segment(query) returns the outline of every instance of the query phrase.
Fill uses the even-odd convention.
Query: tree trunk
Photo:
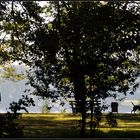
[[[86,108],[85,110],[86,99],[84,95],[82,100],[81,104],[82,103],[81,107],[82,111],[82,121],[81,132],[81,136],[84,137],[85,135],[86,119]]]
[[[85,110],[86,101],[85,86],[84,75],[83,75],[79,73],[78,73],[74,75],[73,79],[74,89],[75,95],[75,99],[77,103],[76,107],[76,111],[81,113],[82,117],[82,121],[81,132],[80,132],[82,137],[86,136],[85,135],[86,118],[86,108]]]
[[[86,96],[85,83],[84,74],[82,72],[82,67],[76,63],[78,61],[76,57],[75,59],[74,57],[75,63],[71,62],[70,57],[70,55],[67,49],[65,51],[65,55],[66,59],[71,75],[72,80],[74,87],[74,96],[76,103],[77,101],[76,108],[76,113],[80,112],[82,115],[82,121],[81,132],[81,136],[84,137],[85,135],[86,119],[86,111],[85,107],[86,103],[86,98],[85,94]],[[77,54],[73,55],[76,56],[76,55]]]
[[[91,114],[90,127],[90,135],[92,138],[93,134],[92,132],[93,126],[93,100],[91,100],[90,106]]]

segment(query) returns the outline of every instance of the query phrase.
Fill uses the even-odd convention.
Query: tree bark
[[[76,109],[77,109],[76,111],[81,113],[82,117],[82,124],[80,133],[83,138],[85,135],[86,119],[86,111],[85,107],[86,103],[85,84],[84,75],[80,74],[81,73],[76,73],[73,77],[74,90],[75,94],[75,99],[77,103]]]

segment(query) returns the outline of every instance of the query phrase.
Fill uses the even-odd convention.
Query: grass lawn
[[[66,114],[60,113],[54,113],[40,114],[36,113],[38,114],[22,114],[22,118],[19,120],[18,121],[23,127],[24,125],[24,137],[43,137],[56,138],[60,137],[59,138],[65,137],[63,138],[70,137],[80,137],[79,132],[80,132],[80,128],[77,126],[79,125],[78,120],[79,120],[81,119],[80,115],[68,114],[67,112]],[[114,128],[112,128],[107,125],[105,125],[105,122],[104,117],[100,127],[100,128],[97,129],[96,133],[96,137],[107,137],[116,138],[121,137],[130,138],[130,137],[140,138],[140,115],[123,114],[119,114],[117,115],[118,127]],[[89,137],[89,127],[87,127],[86,133],[86,137]]]

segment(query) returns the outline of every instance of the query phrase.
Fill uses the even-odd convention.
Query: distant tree
[[[140,99],[138,99],[138,104],[140,104]]]
[[[61,108],[61,113],[66,113],[66,111],[67,113],[66,108],[62,109]]]
[[[50,112],[51,108],[52,108],[51,101],[49,100],[45,100],[45,103],[43,104],[41,112],[43,113],[47,113]]]
[[[6,65],[8,64],[4,64],[2,67],[2,71],[4,72],[1,72],[1,78],[13,81],[19,81],[24,79],[25,78],[24,74],[20,74],[17,72],[16,71],[16,67],[15,67],[10,64]]]

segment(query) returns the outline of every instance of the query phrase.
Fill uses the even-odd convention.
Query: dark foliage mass
[[[14,122],[16,120],[17,120],[20,114],[15,114],[8,112],[4,114],[1,114],[0,117],[0,136],[1,138],[8,137],[21,137],[23,134],[22,128],[23,127],[19,126],[19,124]]]
[[[127,91],[131,90],[130,94],[134,94],[134,92],[139,85],[136,80],[139,75],[139,62],[140,40],[140,17],[139,2],[127,2],[123,1],[119,2],[108,2],[103,4],[99,1],[89,2],[70,2],[66,1],[58,2],[49,2],[47,7],[40,7],[37,2],[16,2],[8,2],[10,7],[4,7],[7,9],[2,11],[4,16],[2,18],[2,29],[10,38],[5,38],[3,43],[9,47],[7,53],[12,60],[20,60],[30,67],[28,72],[29,84],[36,89],[33,94],[46,98],[50,98],[54,101],[60,97],[69,98],[73,96],[76,102],[81,101],[76,105],[81,107],[82,121],[81,133],[84,137],[86,121],[86,100],[90,99],[91,103],[95,99],[104,99],[108,97],[112,97],[116,98],[121,93],[127,94]],[[46,22],[44,17],[41,16],[41,13],[45,14],[48,18],[50,14],[53,20]],[[21,7],[19,11],[18,5]],[[52,90],[51,86],[55,87]]]

